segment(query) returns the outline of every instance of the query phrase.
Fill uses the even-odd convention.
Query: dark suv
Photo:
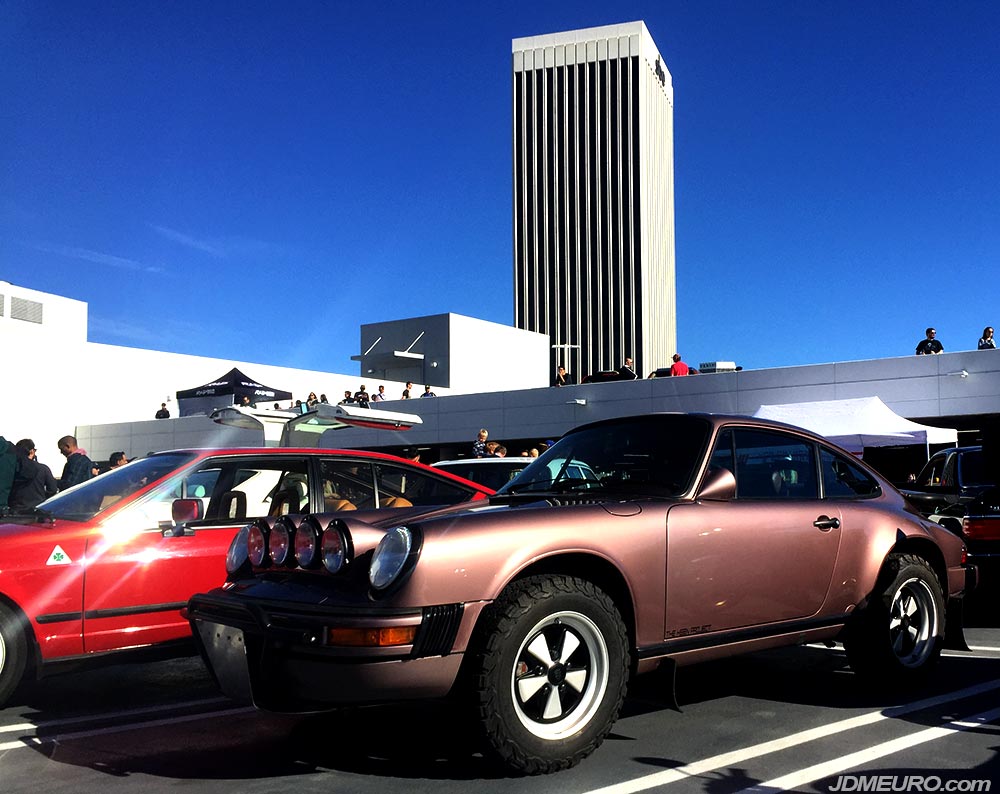
[[[916,480],[902,491],[923,514],[928,515],[956,505],[964,505],[971,502],[984,491],[993,485],[985,470],[982,446],[969,446],[948,449],[937,452],[927,461]]]

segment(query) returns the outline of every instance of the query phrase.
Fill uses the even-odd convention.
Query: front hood
[[[6,516],[0,526],[0,538],[6,538],[36,533],[41,530],[49,529],[55,525],[56,521],[53,519],[43,519],[33,516],[26,515],[18,517]]]

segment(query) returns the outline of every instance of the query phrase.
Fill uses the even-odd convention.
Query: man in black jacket
[[[6,512],[9,495],[17,470],[18,461],[15,446],[1,435],[0,438],[0,513]]]
[[[90,479],[92,476],[93,464],[85,452],[78,447],[76,438],[68,435],[59,440],[58,447],[60,451],[67,459],[59,483],[60,490],[65,490],[72,486]]]
[[[12,513],[31,509],[58,492],[58,485],[48,466],[36,460],[36,451],[34,443],[31,439],[22,439],[15,445],[18,457],[19,467],[10,495],[9,502]]]

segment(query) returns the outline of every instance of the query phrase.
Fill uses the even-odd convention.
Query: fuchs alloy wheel
[[[487,752],[511,769],[528,774],[547,773],[571,767],[594,751],[611,729],[624,699],[628,676],[629,654],[626,630],[618,610],[607,595],[588,581],[566,576],[536,576],[512,584],[484,614],[474,661],[478,715]]]
[[[890,681],[921,676],[933,669],[939,659],[945,630],[944,594],[937,576],[926,560],[917,555],[890,554],[880,575],[876,589],[868,605],[856,615],[845,642],[851,666],[859,673]]]
[[[26,667],[27,647],[25,636],[15,613],[4,605],[0,603],[0,707],[4,704],[13,693],[22,679]]]

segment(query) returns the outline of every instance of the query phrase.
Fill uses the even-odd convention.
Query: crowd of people
[[[671,376],[683,376],[699,374],[698,370],[690,367],[682,360],[682,356],[678,353],[674,353],[672,357],[672,365],[668,368],[656,369],[649,374],[648,378]],[[601,374],[601,380],[636,380],[639,376],[635,373],[633,358],[625,357],[622,365],[616,370]],[[552,385],[556,388],[575,384],[575,379],[567,370],[565,366],[561,364],[557,366],[556,373]],[[584,382],[588,382],[585,377]]]
[[[508,456],[508,451],[505,445],[498,442],[489,440],[489,430],[481,427],[472,446],[472,458],[503,458]],[[556,442],[552,440],[547,440],[537,444],[536,446],[524,449],[519,453],[519,457],[536,458]]]
[[[86,451],[78,446],[77,440],[72,434],[60,438],[57,445],[60,453],[66,458],[59,479],[55,478],[50,467],[38,460],[36,447],[33,439],[25,438],[13,443],[0,435],[0,513],[20,513],[29,512],[50,497],[61,491],[91,479],[101,473],[101,468],[91,460]],[[115,451],[109,457],[107,470],[125,465],[129,461],[123,451]]]
[[[936,330],[933,326],[925,329],[925,338],[918,343],[915,351],[916,355],[934,355],[944,352],[944,347],[942,342],[937,337]],[[993,327],[985,327],[977,345],[977,350],[995,350],[996,346]]]

